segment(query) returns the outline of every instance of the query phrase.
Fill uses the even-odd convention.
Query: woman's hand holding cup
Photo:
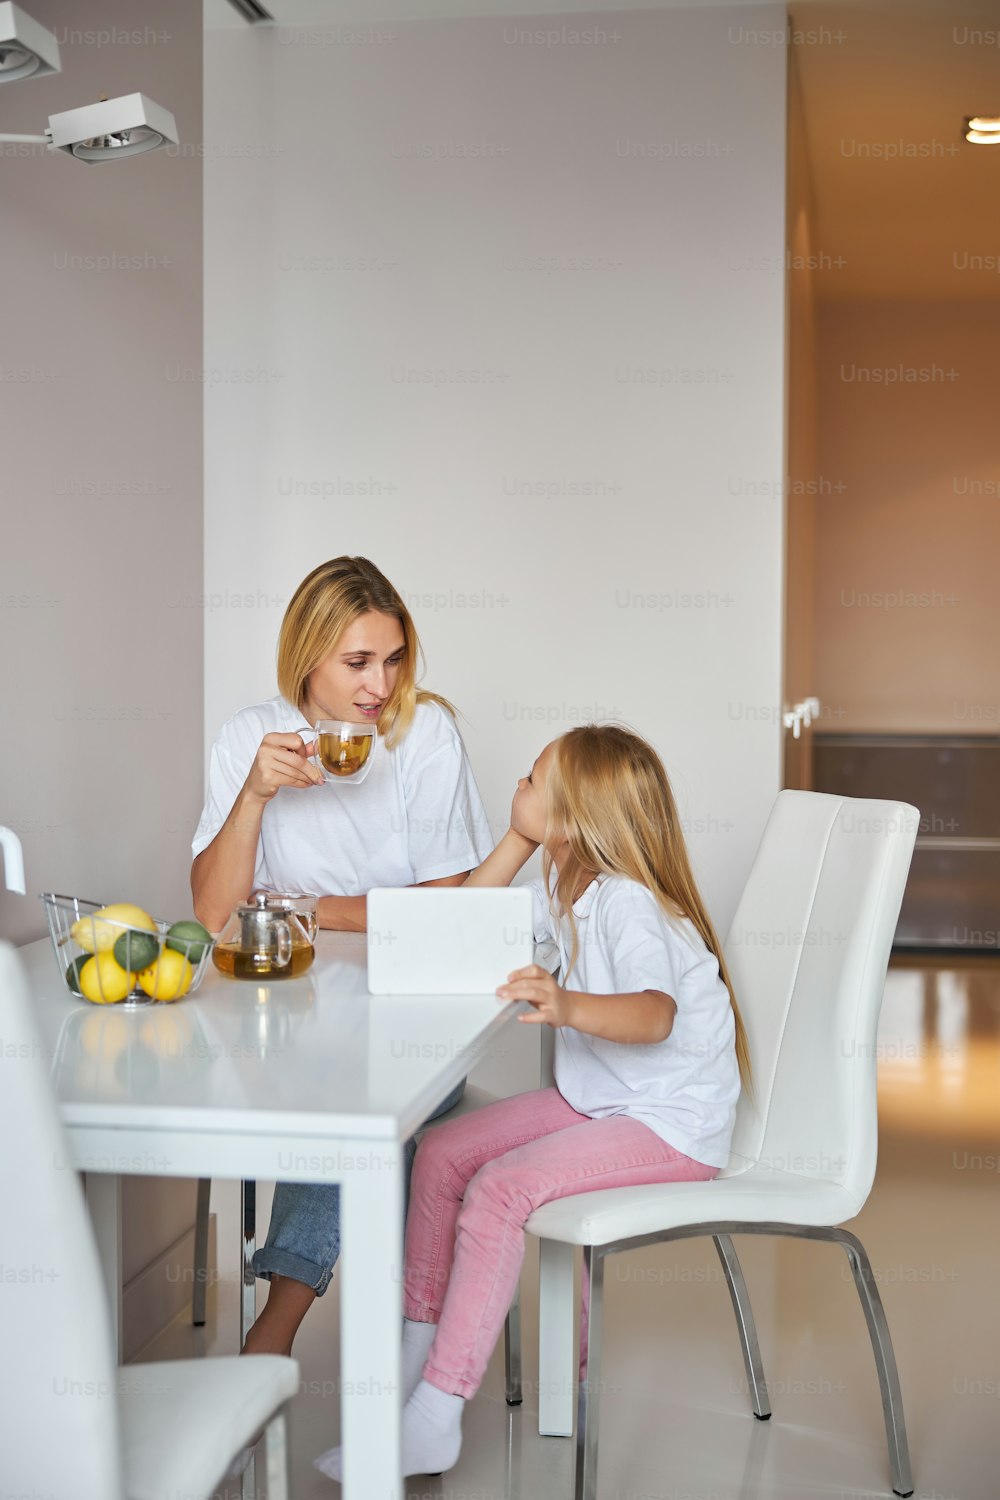
[[[316,749],[314,740],[306,742],[300,734],[275,732],[265,735],[258,749],[246,781],[247,792],[267,802],[283,787],[307,787],[324,784],[324,775],[308,759]]]

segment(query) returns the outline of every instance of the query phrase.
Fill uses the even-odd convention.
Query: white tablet
[[[367,897],[368,990],[373,994],[493,994],[513,970],[533,963],[532,896],[527,888],[444,887],[440,888],[375,888]]]

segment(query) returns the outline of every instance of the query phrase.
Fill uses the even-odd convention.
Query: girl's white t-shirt
[[[689,919],[669,919],[649,889],[624,877],[598,876],[574,905],[579,947],[572,973],[566,973],[573,942],[568,920],[553,913],[542,880],[533,881],[535,938],[552,938],[559,946],[563,987],[590,994],[622,994],[654,989],[671,996],[677,1007],[671,1035],[656,1044],[619,1044],[564,1027],[555,1032],[555,1081],[564,1098],[577,1111],[594,1119],[623,1114],[642,1120],[666,1142],[702,1164],[721,1167],[727,1165],[740,1085],[735,1049],[735,1024],[728,992],[720,976],[718,963]]]
[[[256,859],[254,885],[274,889],[311,890],[323,895],[360,895],[377,886],[408,886],[467,871],[479,865],[494,848],[486,813],[453,715],[434,702],[421,702],[406,736],[390,750],[380,739],[368,774],[360,783],[280,789],[264,808]],[[211,752],[207,799],[191,846],[195,857],[218,835],[244,784],[261,741],[266,733],[300,731],[308,725],[300,710],[280,696],[240,711],[222,727]]]

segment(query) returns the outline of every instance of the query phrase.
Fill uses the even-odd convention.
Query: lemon
[[[80,969],[78,978],[79,988],[84,997],[95,1003],[116,1003],[125,999],[134,987],[135,975],[121,968],[109,951],[98,953],[86,961]]]
[[[138,981],[145,993],[154,1000],[169,1001],[179,999],[188,992],[193,975],[193,967],[182,954],[170,949],[163,949],[157,961],[138,973]]]
[[[104,952],[112,948],[119,937],[123,935],[123,928],[134,928],[156,935],[157,931],[155,922],[144,910],[130,903],[118,903],[101,908],[90,916],[81,917],[71,925],[71,937],[78,946],[88,953]]]

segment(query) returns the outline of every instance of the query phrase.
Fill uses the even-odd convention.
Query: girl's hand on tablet
[[[569,994],[557,984],[553,977],[538,965],[531,965],[513,972],[508,978],[508,982],[497,990],[498,997],[508,1001],[527,1001],[534,1009],[534,1014],[523,1014],[516,1019],[531,1024],[547,1024],[554,1027],[561,1027],[569,1024],[571,1002]]]

